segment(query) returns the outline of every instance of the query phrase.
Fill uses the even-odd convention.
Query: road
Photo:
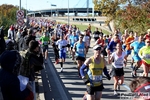
[[[65,63],[64,66],[64,70],[62,74],[60,71],[60,64],[54,65],[54,56],[52,47],[50,45],[49,50],[49,59],[47,64],[45,64],[45,69],[41,72],[42,76],[43,91],[45,100],[82,100],[83,95],[86,90],[86,88],[82,80],[78,77],[77,68],[76,69],[77,65],[70,59],[72,58],[67,58]],[[102,99],[100,100],[120,100],[120,95],[116,96],[113,95],[113,83],[114,83],[113,79],[109,80],[106,79],[104,75],[103,84],[104,82],[104,88],[105,88],[102,94]],[[124,83],[125,84],[121,85],[121,90],[118,91],[120,94],[130,92],[129,85],[131,81],[133,79],[131,76],[130,61],[128,58],[128,62],[127,67],[124,68],[125,74],[125,78]],[[90,49],[87,56],[88,57],[93,55],[92,48],[90,48]],[[138,73],[141,72],[143,72],[142,71],[141,67],[138,71]],[[108,69],[112,68],[111,67],[111,65],[107,65]],[[129,58],[131,58],[130,56]],[[42,98],[41,100],[43,100]]]

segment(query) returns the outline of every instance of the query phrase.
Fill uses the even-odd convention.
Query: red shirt
[[[97,45],[98,44],[102,46],[104,46],[104,39],[98,39]]]
[[[150,35],[146,34],[145,37],[145,39],[150,39]]]

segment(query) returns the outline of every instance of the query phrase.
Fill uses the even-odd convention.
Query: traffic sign
[[[17,19],[17,22],[19,26],[22,26],[24,23],[24,19]]]
[[[24,18],[24,11],[22,10],[17,10],[17,19],[20,18]]]

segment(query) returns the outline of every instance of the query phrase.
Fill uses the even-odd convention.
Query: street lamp
[[[69,0],[68,1],[68,26],[69,24]]]
[[[93,13],[92,16],[93,18],[94,16],[95,12],[94,14],[95,11],[94,10],[95,5],[93,1],[92,13]]]
[[[51,4],[51,18],[52,16],[52,6],[56,7],[56,5],[55,4]]]
[[[19,10],[21,10],[21,0],[19,0]]]

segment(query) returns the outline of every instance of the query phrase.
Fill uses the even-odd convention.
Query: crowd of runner
[[[42,69],[39,65],[43,63],[47,64],[48,54],[48,49],[50,44],[53,48],[55,57],[55,64],[60,64],[60,72],[63,72],[64,68],[63,64],[64,64],[67,57],[72,58],[73,62],[77,63],[78,77],[83,79],[87,89],[85,93],[84,99],[91,100],[100,100],[102,93],[103,88],[104,90],[102,78],[103,72],[109,81],[112,77],[114,81],[114,95],[118,95],[117,90],[119,90],[121,85],[124,81],[124,67],[128,67],[126,63],[131,61],[130,69],[131,67],[131,76],[136,77],[140,76],[147,77],[150,69],[150,29],[148,29],[146,33],[139,33],[131,31],[125,30],[122,34],[119,28],[115,30],[116,31],[108,35],[103,33],[102,29],[96,28],[94,32],[92,32],[90,24],[84,31],[81,31],[80,28],[75,25],[71,25],[56,23],[56,21],[52,21],[47,19],[35,19],[31,18],[29,23],[30,27],[20,27],[13,25],[11,25],[8,31],[8,40],[4,44],[1,49],[1,53],[0,62],[3,70],[2,61],[1,59],[5,58],[5,53],[9,51],[10,53],[15,50],[19,51],[20,53],[25,52],[24,62],[26,62],[22,64],[28,64],[30,65],[24,68],[23,72],[18,71],[18,75],[19,74],[25,79],[30,81],[33,86],[34,82],[34,73]],[[87,58],[89,48],[93,47],[93,56]],[[36,59],[35,63],[32,59],[26,61],[26,55],[29,59],[28,52],[30,56],[33,52],[35,54],[31,56]],[[137,74],[137,70],[142,66],[144,72]],[[112,63],[112,68],[108,71],[107,65]],[[95,41],[94,45],[91,45],[92,37]],[[4,41],[3,36],[0,39]],[[6,91],[2,89],[3,94]],[[131,59],[127,58],[132,55]],[[32,65],[28,63],[32,61]],[[35,66],[39,66],[37,70]],[[1,27],[1,34],[3,33]],[[145,90],[141,92],[146,92],[146,90]],[[14,100],[19,100],[18,98]],[[32,86],[30,87],[36,87]],[[5,65],[4,68],[5,70]],[[3,95],[5,98],[4,94]]]

